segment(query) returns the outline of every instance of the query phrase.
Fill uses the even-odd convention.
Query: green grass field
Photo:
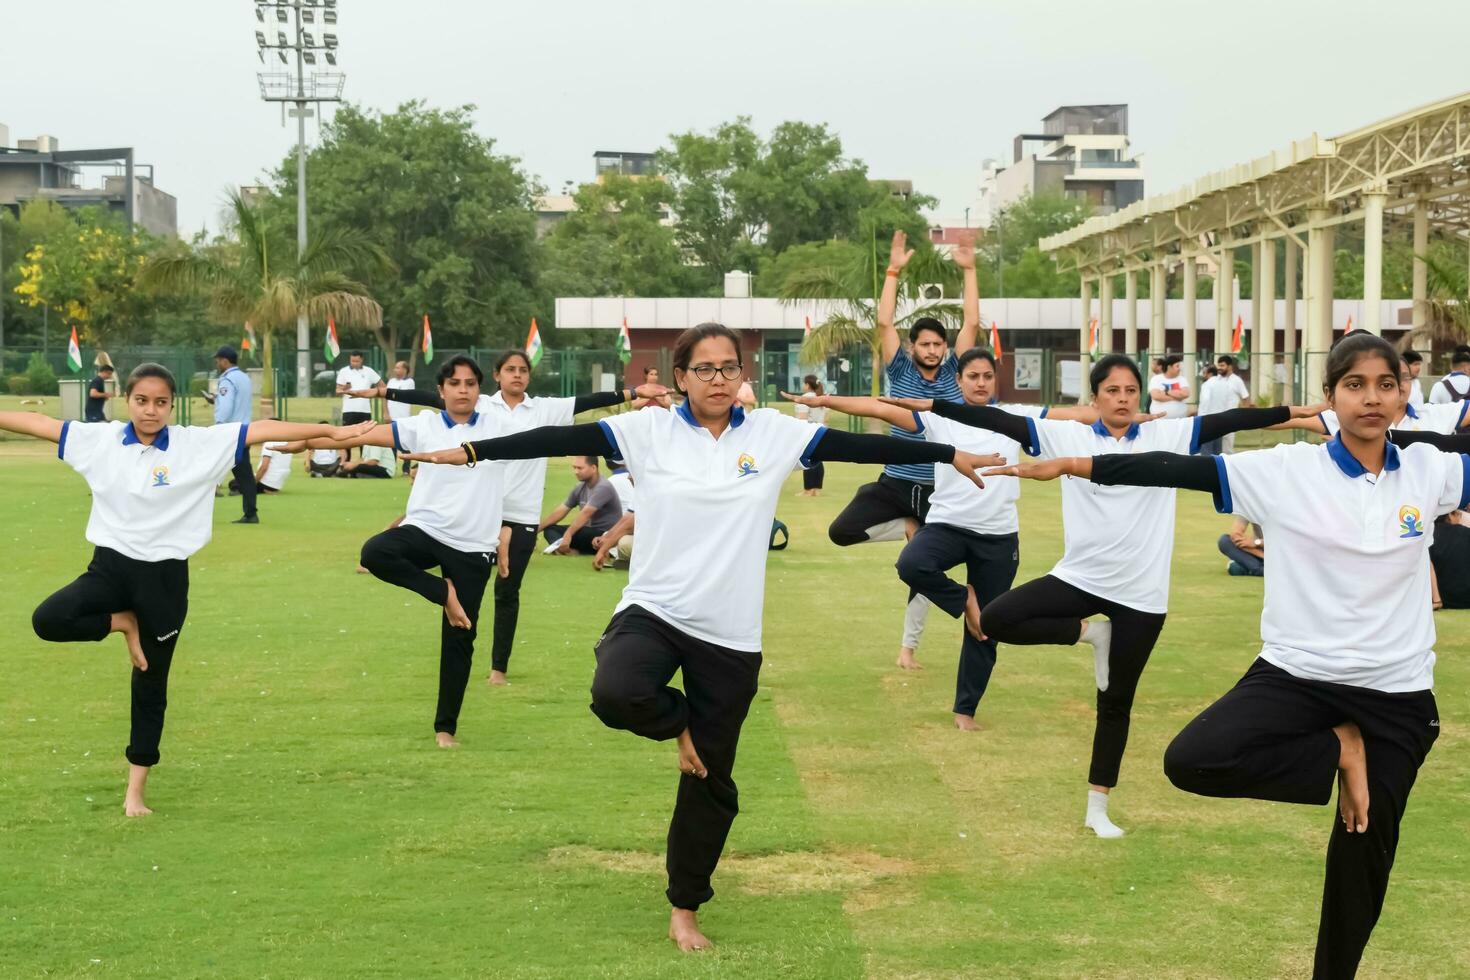
[[[432,745],[439,617],[421,599],[353,572],[359,544],[402,511],[403,481],[310,481],[297,471],[283,496],[263,500],[261,527],[233,527],[239,501],[218,500],[216,539],[193,560],[191,614],[176,656],[162,762],[149,786],[153,818],[122,817],[128,664],[122,644],[44,645],[29,630],[30,609],[85,568],[86,487],[43,446],[10,442],[0,449],[0,617],[10,637],[0,707],[0,975],[250,977],[1303,977],[1314,942],[1325,841],[1336,810],[1193,798],[1169,787],[1159,763],[1171,735],[1242,673],[1258,647],[1259,580],[1228,578],[1213,543],[1225,525],[1201,496],[1181,495],[1171,617],[1142,683],[1114,815],[1129,836],[1100,842],[1081,828],[1093,709],[1091,658],[1075,648],[1005,648],[973,736],[954,731],[948,714],[960,626],[933,618],[914,675],[893,668],[904,595],[892,572],[897,544],[835,549],[824,526],[872,470],[833,464],[822,499],[787,496],[778,515],[791,526],[791,548],[770,556],[762,689],[746,727],[737,771],[743,806],[702,921],[718,950],[684,958],[664,938],[662,843],[676,780],[673,748],[605,729],[587,710],[592,647],[615,601],[625,573],[593,573],[586,560],[537,557],[528,573],[510,688],[487,688],[488,635],[452,753]],[[1467,613],[1439,613],[1441,735],[1410,802],[1388,904],[1362,968],[1371,977],[1470,977],[1465,901],[1470,869]],[[1047,570],[1061,549],[1057,488],[1028,485],[1023,496],[1022,580]],[[567,466],[552,462],[549,495],[565,493]]]

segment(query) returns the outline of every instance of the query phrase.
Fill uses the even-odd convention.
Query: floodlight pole
[[[298,0],[295,6],[296,26],[297,96],[296,106],[298,123],[297,168],[297,216],[298,282],[300,274],[300,262],[304,258],[307,242],[306,171],[306,132],[305,121],[307,104],[305,100],[302,25],[300,5]],[[296,346],[297,398],[310,397],[310,339],[308,318],[304,309],[298,312]]]

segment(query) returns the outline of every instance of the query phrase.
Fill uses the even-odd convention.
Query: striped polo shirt
[[[901,349],[885,368],[887,394],[892,397],[917,398],[963,403],[963,399],[958,383],[958,359],[951,351],[942,361],[932,381],[924,378],[908,351]],[[884,473],[892,477],[932,485],[934,481],[934,464],[898,464],[885,466]],[[894,426],[890,434],[895,437],[923,442],[926,438],[922,432],[909,432]]]

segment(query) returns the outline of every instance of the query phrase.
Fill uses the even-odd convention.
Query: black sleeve
[[[1213,493],[1219,510],[1221,493],[1220,468],[1223,464],[1218,457],[1194,456],[1161,452],[1137,454],[1118,453],[1092,457],[1091,481],[1100,485],[1114,485],[1187,489]]]
[[[1032,441],[1026,417],[1017,415],[989,406],[971,406],[942,401],[935,399],[932,411],[937,415],[957,421],[963,424],[996,432],[1025,446],[1029,446]]]
[[[1238,408],[1199,417],[1199,435],[1197,440],[1201,443],[1210,442],[1238,431],[1261,428],[1290,421],[1291,409],[1285,406],[1266,408]]]
[[[627,400],[627,389],[619,389],[614,392],[607,392],[576,396],[573,406],[573,414],[579,414],[592,409],[617,406]]]
[[[954,459],[955,449],[950,445],[878,435],[857,434],[827,428],[809,456],[812,461],[893,464],[924,463],[949,463]]]
[[[470,443],[477,459],[528,459],[574,455],[617,456],[616,449],[609,441],[602,426],[595,422],[568,426],[545,426],[512,435],[477,441]]]
[[[414,388],[402,389],[389,387],[385,389],[384,396],[386,400],[427,407],[443,410],[445,406],[439,395],[430,389],[418,389]]]
[[[1389,430],[1388,437],[1395,444],[1401,447],[1405,447],[1418,443],[1427,444],[1443,452],[1460,453],[1470,453],[1470,433],[1460,432],[1448,435],[1434,432],[1421,431]]]

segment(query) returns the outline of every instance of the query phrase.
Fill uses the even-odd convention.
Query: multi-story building
[[[155,235],[171,237],[177,236],[177,200],[154,185],[152,165],[135,164],[132,147],[62,151],[56,137],[44,135],[19,141],[11,147],[8,128],[0,124],[0,206],[16,211],[26,202],[39,199],[52,200],[70,209],[96,205],[123,216],[130,227],[137,227]],[[87,186],[86,171],[97,167],[121,172],[102,173],[99,184]]]
[[[620,175],[636,178],[657,177],[655,153],[649,152],[611,151],[599,150],[594,152],[594,179],[600,183],[609,175]],[[542,195],[536,203],[538,237],[544,237],[558,223],[576,208],[572,181],[567,181],[563,188],[563,193]],[[673,220],[670,212],[666,209],[660,213],[661,223],[671,224]]]
[[[1093,214],[1109,214],[1144,198],[1144,175],[1140,160],[1132,155],[1128,129],[1128,108],[1126,104],[1061,106],[1044,118],[1041,133],[1022,133],[1014,137],[1011,163],[1000,167],[987,160],[981,178],[979,217],[982,225],[989,226],[996,212],[1031,194],[1057,193],[1089,202]]]

